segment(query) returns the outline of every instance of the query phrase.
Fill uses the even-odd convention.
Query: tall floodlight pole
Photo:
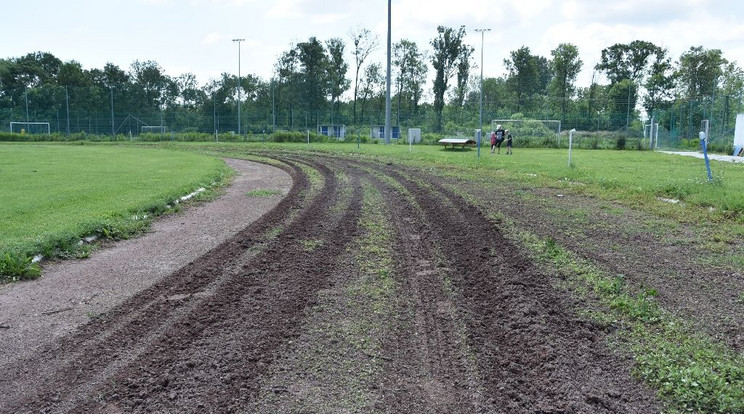
[[[274,79],[273,77],[271,81],[272,103],[272,138],[276,137],[275,136],[276,126],[276,120],[275,99],[275,86]]]
[[[66,105],[67,119],[66,132],[68,136],[70,133],[70,121],[69,102],[69,95],[68,88],[69,87],[65,86],[66,96]]]
[[[218,141],[217,119],[216,114],[216,104],[214,92],[212,92],[213,108],[213,123],[215,135],[215,141]]]
[[[386,87],[386,108],[385,131],[386,144],[391,144],[391,96],[390,92],[391,86],[391,0],[388,0],[388,19],[387,42],[387,64]]]
[[[240,38],[235,39],[231,40],[238,43],[238,83],[237,87],[238,95],[238,135],[241,136],[241,103],[240,84],[241,80],[240,69],[241,60],[240,53],[240,44],[246,39]]]
[[[28,95],[28,91],[26,88],[25,93],[25,97],[26,117],[26,127],[28,131],[28,129],[30,120],[29,117],[29,112]]]
[[[113,91],[113,87],[111,87],[110,90],[110,100],[111,114],[111,118],[112,136],[115,136],[115,131],[114,112],[114,108]]]
[[[483,135],[483,76],[484,37],[484,32],[492,30],[489,28],[483,28],[481,29],[474,29],[475,32],[481,32],[482,37],[481,46],[481,63],[480,86],[480,101],[479,122],[480,134],[479,132],[477,147],[477,155],[479,159],[480,153],[481,142]]]

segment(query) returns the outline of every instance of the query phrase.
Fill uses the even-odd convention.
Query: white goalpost
[[[50,122],[37,122],[15,121],[10,121],[10,133],[26,133],[33,134],[44,133],[50,135]]]
[[[156,133],[163,134],[167,132],[167,127],[163,125],[152,126],[148,125],[145,125],[141,126],[141,133]]]
[[[492,130],[496,130],[499,125],[505,130],[508,130],[510,134],[514,136],[515,142],[522,142],[518,145],[525,145],[532,141],[541,142],[547,139],[552,140],[554,139],[559,140],[561,131],[561,120],[523,119],[492,119],[491,124]],[[490,134],[486,130],[486,136]]]
[[[556,134],[560,134],[561,130],[561,120],[550,120],[528,119],[495,119],[491,121],[492,128],[495,129],[497,125],[501,125],[505,129],[510,129],[510,125],[514,130],[532,126],[533,127],[541,125]]]

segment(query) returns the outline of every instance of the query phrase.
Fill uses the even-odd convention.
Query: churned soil
[[[607,329],[577,317],[570,294],[554,288],[554,275],[534,264],[483,209],[488,202],[515,201],[509,191],[495,192],[485,186],[466,189],[483,197],[478,207],[451,188],[463,185],[426,171],[360,159],[350,160],[319,154],[264,154],[275,158],[282,171],[268,166],[255,174],[276,174],[276,183],[259,187],[281,190],[289,176],[292,183],[281,200],[249,199],[249,203],[274,202],[273,206],[240,206],[261,215],[257,220],[225,215],[238,229],[210,231],[211,242],[185,232],[214,218],[210,215],[192,221],[189,208],[180,218],[183,232],[177,235],[204,250],[145,271],[140,281],[111,286],[103,275],[87,291],[85,280],[74,281],[80,292],[118,291],[122,294],[111,300],[103,293],[49,303],[44,296],[36,297],[38,318],[85,312],[87,320],[62,321],[47,338],[31,330],[15,333],[32,314],[21,314],[2,323],[10,327],[0,331],[4,344],[16,343],[12,356],[4,353],[0,368],[0,412],[202,413],[206,412],[583,413],[658,413],[662,407],[652,391],[631,375],[631,364],[606,346]],[[160,241],[99,272],[112,275],[135,263],[164,261],[172,255]],[[390,228],[383,244],[363,251],[390,259],[372,270],[359,252],[378,227]],[[0,292],[3,310],[23,305],[18,289],[37,290],[44,280],[9,287]],[[502,213],[521,223],[536,218],[514,207]],[[84,262],[70,262],[64,276],[71,277]],[[385,227],[375,220],[376,214],[386,218]],[[382,200],[370,209],[374,196]]]
[[[744,240],[734,235],[716,234],[715,227],[700,223],[682,223],[646,212],[636,210],[620,203],[594,198],[568,188],[534,187],[504,180],[486,188],[466,182],[460,182],[456,185],[479,200],[483,209],[501,214],[514,222],[515,227],[526,230],[545,238],[550,238],[608,273],[622,278],[632,290],[652,289],[659,293],[654,297],[664,309],[691,323],[694,327],[739,352],[744,351],[744,317],[742,297],[744,290],[744,275],[734,259],[744,256]]]

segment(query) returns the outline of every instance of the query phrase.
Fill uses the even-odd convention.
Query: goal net
[[[561,120],[518,119],[494,119],[491,123],[492,130],[496,130],[499,125],[513,136],[514,145],[523,147],[534,146],[553,146],[559,143],[561,128]],[[490,131],[486,131],[486,136],[490,135]]]
[[[154,126],[144,125],[141,128],[141,133],[146,134],[146,133],[163,134],[167,132],[167,127],[163,125]]]
[[[36,122],[14,121],[10,121],[10,133],[18,133],[25,134],[23,133],[34,134],[50,134],[50,122]]]

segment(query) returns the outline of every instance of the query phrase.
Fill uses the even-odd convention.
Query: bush
[[[626,147],[626,138],[623,136],[619,137],[618,136],[616,143],[616,149],[619,150],[624,150]]]

